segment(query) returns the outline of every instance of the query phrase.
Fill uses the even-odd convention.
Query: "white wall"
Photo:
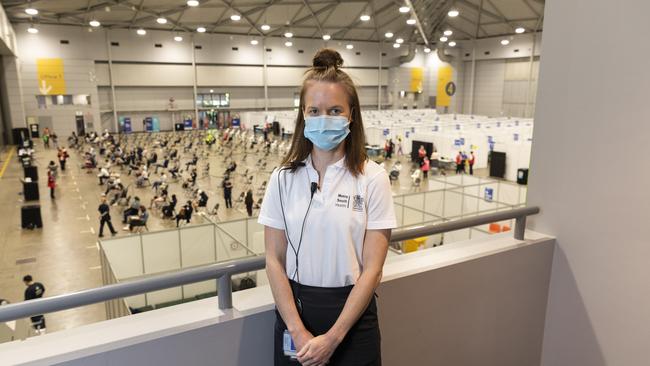
[[[532,219],[532,227],[556,236],[558,245],[555,254],[546,324],[542,366],[569,365],[647,365],[650,358],[650,293],[649,288],[650,228],[648,221],[650,171],[646,168],[647,145],[650,128],[647,117],[650,113],[650,75],[648,71],[650,22],[646,19],[650,9],[650,2],[643,0],[600,1],[582,0],[550,0],[546,2],[545,19],[544,55],[542,59],[535,125],[528,203],[541,206],[542,214]]]

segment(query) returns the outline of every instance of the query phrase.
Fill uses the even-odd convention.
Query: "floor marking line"
[[[9,164],[14,153],[14,149],[12,148],[11,148],[2,167],[0,171],[0,178],[2,178]]]

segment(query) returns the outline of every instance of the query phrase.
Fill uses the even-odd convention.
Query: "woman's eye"
[[[335,115],[333,116],[339,115],[342,111],[339,109],[334,109],[330,110],[330,115]]]

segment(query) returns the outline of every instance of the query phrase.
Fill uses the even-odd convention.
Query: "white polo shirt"
[[[366,162],[363,174],[354,177],[345,166],[344,158],[327,168],[322,185],[315,193],[305,223],[301,247],[298,258],[299,276],[292,278],[304,285],[320,287],[341,287],[355,284],[362,270],[362,257],[365,234],[366,230],[396,228],[396,222],[388,173],[373,161]],[[301,228],[311,195],[311,182],[318,182],[318,175],[309,157],[304,161],[305,166],[300,167],[293,173],[289,170],[274,170],[268,183],[258,220],[260,224],[278,229],[285,230],[280,197],[281,195],[288,235],[297,251],[299,245]],[[294,251],[288,242],[286,256],[286,273],[291,280],[296,268],[296,264]]]

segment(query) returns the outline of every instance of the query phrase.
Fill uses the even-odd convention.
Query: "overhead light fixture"
[[[443,43],[448,41],[448,37],[444,36],[439,38],[440,42],[444,42]]]
[[[214,90],[212,89],[209,90],[210,93],[214,93]]]
[[[524,33],[526,30],[526,29],[522,27],[519,27],[515,29],[515,32],[518,34]]]
[[[457,17],[459,15],[459,11],[454,9],[448,12],[448,16],[451,17]]]
[[[34,8],[26,8],[25,11],[26,14],[34,16],[34,15],[38,15],[38,10]]]
[[[386,32],[385,35],[386,38],[391,38],[395,35],[391,32]]]
[[[398,43],[394,43],[393,46],[393,48],[400,48],[401,45]]]
[[[411,9],[407,6],[403,6],[399,8],[399,12],[402,13],[408,13],[410,10]]]
[[[158,24],[165,24],[167,23],[167,19],[163,17],[158,17],[160,18],[156,18],[158,19],[156,20]]]
[[[176,36],[172,39],[174,39],[174,41],[179,42],[183,41],[183,37],[181,36]]]
[[[286,41],[288,42],[285,42],[285,46],[288,47],[292,47],[293,45],[294,44],[290,41]]]
[[[199,33],[204,33],[206,32],[206,28],[204,27],[199,27],[195,30]]]
[[[93,19],[89,23],[90,26],[94,27],[98,27],[102,24],[98,21]]]
[[[397,38],[396,41],[397,44],[401,44],[405,41],[401,38]]]
[[[346,49],[350,50],[354,48],[353,44],[347,44],[346,47]]]
[[[431,49],[427,47],[425,47],[424,50],[425,53],[430,53],[431,51]]]
[[[293,37],[293,33],[291,32],[285,32],[284,35],[286,38],[291,38]]]
[[[405,22],[409,25],[414,25],[416,24],[416,20],[411,18],[412,19],[409,19]]]
[[[453,33],[453,31],[451,30],[446,30],[442,33],[446,36],[451,36]]]
[[[147,35],[145,34],[147,33],[145,29],[139,28],[141,29],[137,29],[136,33],[141,36]]]
[[[186,2],[187,6],[194,7],[200,6],[199,5],[199,1],[197,0],[189,0]]]
[[[322,39],[326,41],[330,40],[331,38],[332,37],[328,34],[326,34],[322,36]]]
[[[366,22],[370,20],[370,15],[364,14],[360,16],[360,20]]]
[[[266,24],[264,24],[260,26],[261,30],[266,31],[270,30],[271,27],[268,25]]]
[[[455,47],[457,45],[455,41],[452,41],[448,43],[448,46],[451,47]]]
[[[32,25],[33,26],[30,26],[27,30],[27,32],[32,34],[36,34],[40,31]]]
[[[510,41],[507,39],[502,39],[500,43],[505,46],[510,44]]]
[[[250,42],[251,45],[258,45],[259,43],[260,42],[256,39],[252,39]]]
[[[238,14],[234,14],[230,16],[230,19],[233,21],[239,21],[241,20],[241,16]]]

